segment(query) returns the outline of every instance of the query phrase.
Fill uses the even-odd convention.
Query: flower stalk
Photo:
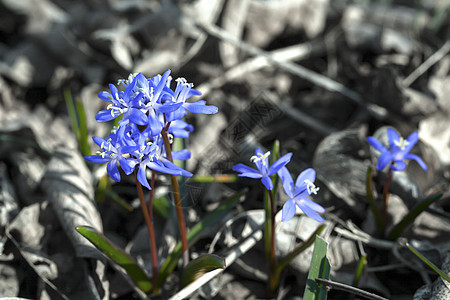
[[[153,216],[152,201],[150,201],[148,210],[145,201],[142,186],[136,177],[136,184],[139,198],[141,206],[145,220],[147,226],[150,243],[151,256],[153,276],[153,284],[155,287],[154,293],[158,293],[156,286],[157,279],[159,271],[158,265],[156,241],[153,220]],[[152,195],[149,199],[152,200]]]
[[[383,228],[384,230],[387,226],[388,218],[388,203],[390,194],[389,193],[389,189],[392,178],[392,170],[390,167],[387,172],[387,176],[383,191],[382,208]]]
[[[183,265],[186,266],[189,261],[189,257],[187,237],[187,232],[183,212],[180,194],[179,187],[177,179],[175,175],[171,175],[171,179],[173,190],[175,202],[176,213],[178,221],[179,228],[182,246],[183,258]],[[161,133],[164,143],[166,151],[167,159],[173,163],[173,159],[171,151],[171,147],[170,142],[168,136],[168,127],[171,125],[168,123],[164,128]]]

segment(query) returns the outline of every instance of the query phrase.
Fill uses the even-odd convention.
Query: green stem
[[[271,235],[267,238],[270,242],[270,262],[269,285],[269,293],[273,295],[279,282],[276,279],[276,271],[277,263],[276,259],[275,240],[275,205],[273,196],[272,191],[268,191],[268,196],[270,204],[267,206],[271,208],[269,212],[266,211],[266,216],[270,217],[270,223],[268,224],[268,228],[270,225],[270,231],[265,233]]]
[[[152,203],[150,202],[148,210],[145,200],[142,187],[136,176],[136,184],[139,197],[141,206],[144,216],[148,230],[150,242],[151,257],[152,263],[153,277],[152,275],[153,284],[155,287],[154,293],[158,293],[158,289],[156,285],[158,274],[158,270],[157,249],[155,235],[153,222],[153,218]]]
[[[373,190],[372,173],[372,169],[373,168],[369,167],[367,172],[366,183],[366,191],[369,204],[374,215],[378,226],[379,231],[382,236],[384,232],[384,228],[382,219],[380,214],[380,210],[375,202],[373,198]]]
[[[383,227],[384,229],[387,227],[388,215],[388,209],[389,193],[389,189],[392,177],[392,169],[389,167],[385,184],[383,192],[382,212],[383,222]]]
[[[177,216],[180,233],[182,246],[183,258],[183,265],[186,266],[189,261],[189,257],[187,237],[187,232],[183,212],[180,194],[179,187],[177,179],[175,175],[171,175],[171,178],[174,195],[176,212]],[[168,128],[170,124],[169,122],[162,131],[161,134],[163,138],[166,150],[166,154],[169,161],[173,163],[172,153],[171,152],[171,148],[168,136]]]

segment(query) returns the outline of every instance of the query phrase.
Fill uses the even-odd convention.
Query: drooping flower
[[[309,195],[318,193],[319,188],[314,185],[314,182],[316,174],[315,170],[311,168],[304,170],[297,178],[295,185],[291,176],[287,168],[283,167],[277,172],[283,184],[284,189],[289,198],[283,206],[282,213],[282,221],[285,222],[290,220],[295,214],[297,206],[308,216],[319,222],[323,222],[325,220],[317,213],[322,213],[326,210],[321,206],[310,199]]]
[[[273,189],[273,184],[271,178],[269,177],[277,172],[289,162],[292,156],[292,153],[288,153],[281,157],[277,160],[269,167],[268,159],[270,152],[263,154],[260,148],[256,148],[255,155],[250,158],[250,161],[256,164],[257,170],[254,169],[241,163],[234,166],[232,169],[237,172],[240,172],[239,177],[247,177],[251,178],[260,179],[268,191]]]
[[[377,169],[382,170],[388,165],[393,170],[397,171],[401,171],[405,169],[407,165],[403,160],[415,160],[426,172],[427,166],[421,158],[414,154],[409,153],[418,140],[418,132],[414,132],[406,139],[404,139],[398,135],[396,131],[388,127],[387,132],[389,143],[390,149],[387,149],[383,144],[373,137],[368,137],[367,140],[375,149],[381,152],[381,154],[377,162]]]

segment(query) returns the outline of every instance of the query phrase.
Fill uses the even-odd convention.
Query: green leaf
[[[102,233],[91,227],[85,226],[80,226],[75,229],[92,243],[103,253],[109,258],[118,264],[123,267],[128,274],[133,280],[136,284],[143,292],[148,293],[152,291],[153,287],[151,282],[144,271],[140,268],[136,261],[123,250],[117,246],[105,236]]]
[[[199,222],[191,229],[187,235],[188,245],[189,248],[214,224],[220,221],[232,208],[239,200],[243,193],[237,193],[222,204],[212,212],[207,215],[204,219]],[[161,267],[159,275],[157,279],[157,287],[159,288],[164,282],[170,274],[173,271],[182,255],[182,246],[180,241],[176,246],[173,251],[170,255],[165,261]]]
[[[187,179],[187,182],[192,182],[207,183],[216,182],[227,183],[234,182],[238,179],[238,175],[229,175],[223,174],[225,175],[214,175],[204,176],[196,175]]]
[[[320,235],[323,230],[324,230],[325,226],[325,224],[320,224],[318,227],[305,242],[301,244],[296,247],[289,253],[283,258],[281,260],[276,267],[273,281],[271,284],[270,288],[271,290],[275,290],[275,289],[278,284],[281,274],[283,270],[294,258],[305,250],[313,244],[315,240],[316,236]]]
[[[357,287],[359,285],[360,279],[362,275],[366,265],[367,260],[367,256],[363,255],[360,260],[358,265],[353,283],[353,286]]]
[[[411,245],[408,243],[406,243],[406,245],[411,252],[413,253],[426,264],[444,279],[450,283],[450,279],[449,275],[444,272],[440,269],[434,264],[424,256],[416,249]]]
[[[71,93],[70,89],[65,89],[64,92],[64,98],[66,103],[66,107],[68,111],[69,116],[72,128],[73,131],[76,137],[78,143],[80,146],[80,130],[78,125],[78,121],[75,107]]]
[[[315,280],[317,278],[329,279],[330,271],[330,265],[328,260],[326,256],[327,253],[328,243],[320,237],[316,236],[315,244],[310,268],[304,294],[303,299],[314,300],[323,300],[327,299],[327,290],[323,287],[318,285]]]
[[[389,235],[390,240],[394,240],[399,237],[399,236],[407,226],[413,222],[417,216],[421,213],[430,205],[435,201],[439,199],[444,195],[440,191],[429,196],[423,201],[415,206],[391,231]]]
[[[153,209],[154,207],[156,213],[161,216],[165,218],[169,218],[172,213],[172,209],[171,206],[165,196],[163,196],[153,199]]]
[[[378,226],[378,228],[381,234],[385,233],[384,232],[384,224],[381,217],[380,212],[373,198],[373,194],[372,175],[372,167],[369,166],[368,171],[367,169],[366,184],[366,192],[368,201],[372,211],[375,217],[376,222]]]
[[[224,269],[226,265],[225,259],[216,255],[212,254],[205,254],[189,262],[189,264],[185,268],[183,272],[182,279],[182,286],[185,287],[199,278],[204,274],[219,268]]]
[[[85,156],[90,155],[91,153],[89,145],[88,138],[86,119],[84,107],[83,103],[79,100],[77,100],[76,103],[77,110],[78,114],[79,126],[79,145],[81,149],[82,154]]]

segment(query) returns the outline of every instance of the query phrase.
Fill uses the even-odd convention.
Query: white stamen
[[[404,150],[406,146],[410,144],[407,140],[403,139],[403,137],[400,137],[399,140],[394,140],[394,144],[400,148],[402,150]]]
[[[305,181],[304,179],[304,184],[305,182],[307,186],[307,190],[309,194],[317,194],[317,192],[318,192],[320,188],[315,186],[310,180],[306,179]]]
[[[270,155],[270,151],[269,151],[264,154],[259,153],[256,155],[251,157],[250,160],[250,161],[254,163],[261,160],[263,165],[265,165],[265,159]]]

